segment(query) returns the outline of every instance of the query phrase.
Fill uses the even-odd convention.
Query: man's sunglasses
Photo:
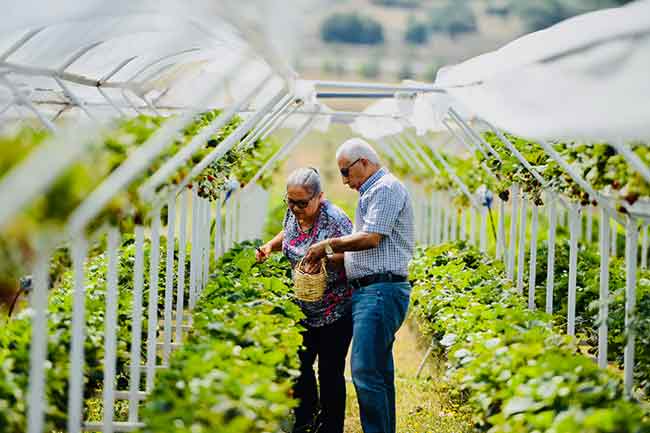
[[[308,207],[311,201],[315,196],[316,198],[316,193],[309,198],[310,199],[304,200],[294,200],[289,198],[285,195],[284,199],[284,203],[290,208],[295,207],[300,209],[304,209]]]
[[[363,158],[359,158],[346,167],[340,169],[341,176],[347,178],[349,175],[349,171],[352,166],[353,166]]]

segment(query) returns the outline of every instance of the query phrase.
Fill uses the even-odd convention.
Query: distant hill
[[[386,81],[396,81],[409,77],[432,82],[439,66],[459,62],[471,57],[493,50],[526,33],[577,13],[628,2],[630,0],[310,0],[308,13],[303,16],[304,36],[301,41],[300,55],[296,57],[295,66],[302,76],[312,77],[346,79],[378,79]],[[334,14],[355,14],[381,24],[383,43],[371,45],[340,43],[325,43],[321,37],[322,23]],[[411,35],[411,40],[426,40],[420,44],[409,44],[404,40],[408,28]],[[427,29],[436,28],[438,32],[424,34],[424,25]],[[434,10],[439,10],[437,21],[431,18]],[[469,27],[471,32],[463,33],[463,27]]]

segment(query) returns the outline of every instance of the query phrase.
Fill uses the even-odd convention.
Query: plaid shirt
[[[360,232],[378,233],[384,235],[377,248],[364,251],[345,253],[345,266],[348,279],[355,279],[378,273],[389,273],[404,276],[408,276],[408,264],[414,253],[414,216],[411,199],[405,186],[386,169],[382,168],[364,182],[359,191],[360,195],[355,218],[355,232]]]

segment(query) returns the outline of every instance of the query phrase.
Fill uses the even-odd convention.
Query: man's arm
[[[335,253],[341,253],[349,251],[362,251],[370,249],[377,248],[383,236],[382,234],[369,232],[359,232],[338,238],[330,239],[329,241],[332,248]],[[325,247],[325,243],[323,242],[323,250]]]
[[[361,251],[371,249],[378,247],[383,237],[383,234],[368,232],[358,232],[353,234],[330,239],[313,244],[309,249],[304,259],[303,263],[305,271],[309,273],[317,272],[320,260],[326,255],[325,248],[328,241],[335,253],[342,253],[350,251]]]

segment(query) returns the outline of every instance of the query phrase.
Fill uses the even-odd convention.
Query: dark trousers
[[[352,337],[352,316],[348,314],[331,324],[320,327],[309,327],[302,333],[304,349],[299,352],[300,364],[300,375],[294,386],[294,395],[299,401],[299,406],[295,409],[296,421],[293,432],[343,433],[346,397],[346,387],[344,373],[346,357]],[[318,356],[318,381],[320,385],[320,394],[317,384],[313,366]]]

